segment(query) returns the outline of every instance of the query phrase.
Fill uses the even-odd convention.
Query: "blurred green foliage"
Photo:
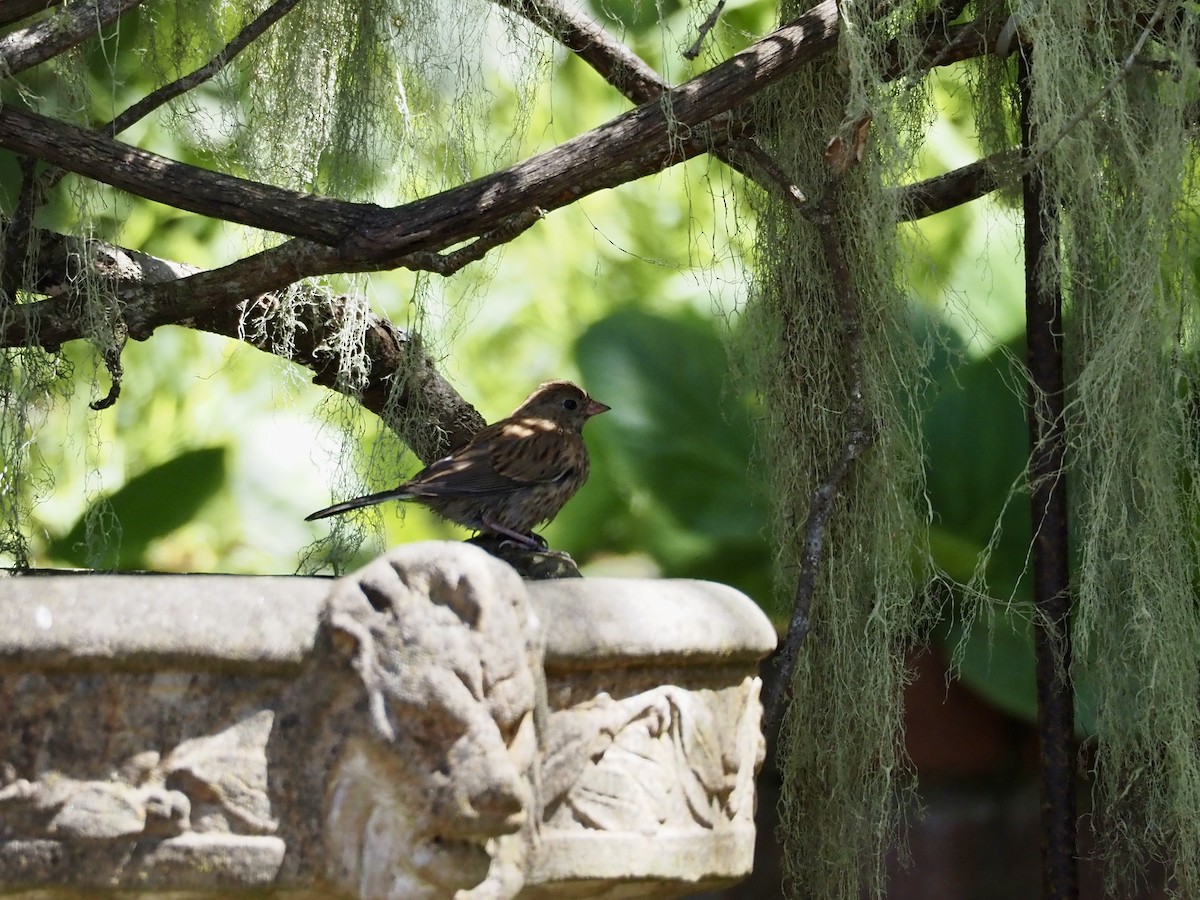
[[[780,616],[786,611],[773,600],[769,522],[770,479],[752,468],[754,402],[730,380],[727,348],[747,292],[743,263],[754,227],[733,175],[713,160],[700,159],[555,212],[517,241],[442,286],[404,272],[347,280],[338,287],[366,291],[376,311],[424,335],[449,378],[491,421],[507,414],[542,379],[575,377],[614,410],[588,426],[592,479],[545,533],[551,544],[570,551],[591,572],[633,572],[716,579],[736,585]],[[105,390],[108,375],[86,346],[66,349],[76,373],[72,395],[47,408],[34,441],[34,469],[50,476],[28,487],[39,502],[30,528],[38,564],[235,572],[290,572],[329,523],[304,523],[304,515],[332,500],[328,483],[355,458],[376,463],[362,490],[383,488],[416,471],[417,463],[369,415],[319,389],[290,364],[234,342],[166,327],[148,341],[127,347],[125,391],[114,409],[92,414],[85,405]],[[952,589],[939,639],[961,658],[963,676],[1008,710],[1028,715],[1033,701],[1025,573],[1029,534],[1026,497],[1017,491],[1025,457],[1023,389],[1010,361],[1020,355],[1022,277],[1016,219],[995,197],[903,227],[899,237],[911,251],[905,277],[935,359],[924,431],[929,463],[930,537],[936,564],[954,583],[972,582],[985,549],[990,551],[975,585],[985,604]],[[202,267],[222,264],[245,252],[245,238],[237,229],[67,178],[41,224],[70,230],[79,225],[74,192],[88,191],[106,211],[88,227],[126,246]],[[695,63],[680,59],[706,10],[625,0],[593,0],[593,11],[675,82],[701,70],[771,27],[774,6],[762,0],[732,3]],[[514,159],[541,151],[624,111],[629,105],[575,57],[559,56],[536,97],[494,77],[491,132],[501,142],[519,113],[528,115],[528,129],[509,151]],[[90,51],[86,82],[62,100],[66,108],[87,97],[85,119],[105,120],[171,74],[109,44]],[[945,115],[932,126],[921,174],[945,171],[979,156],[968,108],[949,73],[932,85]],[[367,514],[377,533],[358,554],[363,561],[386,544],[464,534],[417,508],[393,505]],[[201,165],[211,157],[212,137],[165,129],[167,111],[122,135],[125,141]],[[0,204],[10,210],[19,183],[15,159],[0,152]],[[229,102],[228,86],[202,88],[196,100],[216,118]],[[986,627],[959,643],[968,601]],[[35,73],[27,87],[42,96],[60,89]],[[96,527],[121,539],[106,548],[88,536]]]

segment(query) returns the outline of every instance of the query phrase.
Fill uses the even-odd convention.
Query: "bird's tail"
[[[344,513],[356,509],[377,504],[394,499],[408,499],[411,495],[406,489],[401,487],[367,495],[338,503],[317,511],[307,516],[305,520],[310,521]]]

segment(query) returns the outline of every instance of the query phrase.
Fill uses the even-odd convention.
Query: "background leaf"
[[[123,570],[141,568],[151,541],[165,536],[193,519],[200,508],[218,493],[224,483],[226,474],[226,448],[210,447],[187,451],[132,478],[112,494],[96,501],[65,535],[51,541],[51,550],[54,555],[74,565]],[[104,548],[98,560],[89,554],[87,537],[89,517],[114,518],[122,536],[118,544]]]
[[[752,432],[748,402],[728,391],[728,362],[718,323],[688,310],[669,317],[627,309],[599,321],[583,334],[576,347],[577,361],[590,392],[614,408],[590,426],[589,441],[599,469],[627,492],[623,500],[629,512],[623,546],[649,551],[668,577],[715,577],[735,585],[768,606],[771,596],[771,558],[767,540],[768,508],[761,483],[751,474]]]

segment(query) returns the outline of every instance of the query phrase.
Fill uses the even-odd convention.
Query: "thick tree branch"
[[[349,304],[344,296],[327,295],[312,289],[302,303],[292,305],[291,311],[299,316],[288,359],[313,371],[313,382],[353,398],[376,415],[427,465],[467,442],[486,423],[480,414],[442,377],[418,336],[404,331],[382,317],[369,312],[362,336],[362,354],[368,369],[363,384],[351,388],[338,378],[343,356],[337,341]],[[267,294],[236,305],[222,306],[185,323],[191,327],[243,341],[265,352],[279,355],[271,337],[261,339],[260,334],[276,335],[279,326],[271,321],[268,328],[258,328],[261,319],[273,319],[280,301],[277,295]]]
[[[834,45],[837,17],[835,0],[824,0],[808,13],[683,86],[551,150],[492,175],[391,210],[303,194],[200,169],[133,148],[88,131],[7,106],[0,110],[0,145],[174,207],[340,247],[352,272],[356,263],[379,262],[418,251],[439,251],[493,229],[514,215],[535,206],[552,211],[587,194],[640,177],[742,136],[738,127],[706,127],[706,121],[723,115]]]
[[[13,32],[0,39],[0,78],[11,76],[40,64],[82,43],[97,34],[102,27],[114,21],[131,9],[141,4],[144,0],[81,0],[67,6],[62,10],[32,25]],[[23,4],[23,10],[30,4]]]
[[[556,0],[495,0],[497,5],[522,15],[577,55],[626,98],[638,104],[659,98],[669,87],[652,67],[581,11],[563,6]],[[1002,175],[1016,178],[1011,156],[999,155],[901,189],[901,219],[905,221],[922,218],[978,198],[999,188]],[[939,10],[924,26],[928,33],[920,57],[910,64],[903,61],[899,43],[894,43],[887,51],[892,60],[886,76],[895,79],[913,71],[914,65],[930,68],[992,53],[1002,24],[974,21],[946,28],[944,22],[962,12],[958,2],[943,11]],[[804,199],[787,177],[774,170],[769,157],[751,136],[731,146],[710,148],[717,157],[767,190],[783,190],[789,203]]]
[[[147,339],[157,327],[169,324],[187,324],[202,320],[225,321],[231,310],[240,309],[246,299],[280,290],[308,277],[347,271],[336,250],[301,239],[296,239],[216,269],[202,270],[178,264],[174,277],[125,279],[117,293],[125,332],[134,339]],[[87,337],[86,324],[80,320],[76,300],[65,285],[56,283],[53,269],[39,273],[38,282],[27,287],[33,291],[52,294],[51,298],[9,307],[0,322],[0,348],[35,345],[52,350],[69,341]],[[543,214],[536,208],[515,216],[466,246],[444,255],[423,251],[382,264],[366,264],[354,271],[372,271],[395,266],[448,275],[483,257],[486,252],[532,226]]]
[[[833,46],[837,24],[836,6],[829,0],[707,73],[670,92],[649,66],[609,37],[594,23],[549,4],[533,5],[531,0],[513,0],[516,11],[529,15],[577,51],[633,99],[649,98],[641,107],[551,150],[488,177],[390,210],[285,190],[174,162],[69,125],[8,107],[0,109],[0,144],[176,207],[339,247],[341,272],[403,264],[399,260],[423,252],[437,252],[495,229],[514,216],[536,207],[551,210],[587,194],[633,179],[702,152],[714,151],[745,172],[744,157],[729,142],[747,138],[744,129],[710,131],[704,123],[733,109],[767,85]],[[927,191],[915,208],[937,209],[939,201]],[[296,269],[299,277],[333,270],[323,266]]]
[[[271,186],[188,165],[118,142],[97,132],[7,105],[0,107],[0,146],[168,205],[215,218],[330,243],[339,242],[352,232],[366,205],[350,203]]]
[[[745,136],[745,125],[734,122],[731,128],[706,129],[705,124],[734,110],[752,97],[834,46],[836,40],[838,16],[835,0],[823,0],[808,12],[698,77],[625,114],[536,157],[517,164],[497,174],[407,205],[402,216],[397,209],[368,214],[368,223],[344,245],[344,251],[373,257],[428,248],[426,235],[434,234],[465,217],[473,219],[471,234],[490,227],[528,206],[531,198],[548,211],[566,205],[594,191],[613,186]]]
[[[6,0],[0,6],[0,26],[5,26],[30,16],[38,12],[60,5],[63,0]]]
[[[211,79],[295,6],[300,0],[277,0],[247,25],[211,59],[202,67],[159,88],[128,108],[110,122],[96,128],[97,132],[113,137],[173,99]],[[56,166],[37,173],[32,157],[22,157],[22,186],[16,212],[7,233],[7,253],[0,270],[0,288],[5,294],[12,295],[20,269],[27,255],[25,250],[33,215],[49,190],[60,182],[67,171]]]
[[[357,398],[365,408],[380,416],[426,464],[465,442],[484,424],[482,417],[438,373],[417,335],[410,335],[379,316],[369,315],[363,337],[363,351],[368,372],[357,393],[336,377],[343,367],[338,338],[347,306],[345,299],[305,286],[301,300],[291,308],[301,318],[290,348],[290,360],[313,371],[315,382]],[[78,301],[65,291],[82,259],[87,259],[122,297],[181,282],[204,273],[196,268],[107,244],[51,233],[39,235],[40,282],[29,287],[46,292],[63,292],[50,300],[13,307],[9,312],[23,323],[29,342],[53,348],[48,334],[78,333]],[[202,314],[178,320],[178,324],[240,340],[268,353],[280,354],[270,338],[278,329],[262,326],[279,314],[279,296],[268,293],[205,309]],[[402,389],[392,398],[393,377],[404,377]]]
[[[303,194],[200,169],[150,154],[98,134],[10,107],[0,108],[0,145],[179,208],[294,236],[292,241],[216,270],[198,271],[178,267],[160,277],[121,278],[117,301],[130,337],[145,338],[162,324],[179,323],[247,340],[258,331],[246,324],[274,312],[279,302],[271,293],[309,276],[400,267],[450,274],[532,225],[546,210],[566,205],[589,193],[635,179],[704,152],[713,152],[748,175],[749,124],[732,112],[757,93],[835,45],[838,17],[834,0],[824,0],[806,14],[683,86],[671,91],[652,68],[587,17],[546,0],[496,0],[500,4],[529,18],[583,58],[632,101],[644,105],[548,152],[477,181],[392,209]],[[47,300],[11,307],[0,331],[0,346],[38,343],[49,348],[83,336],[74,298],[67,291]],[[417,400],[439,416],[432,430],[404,437],[426,461],[473,433],[479,419],[421,356],[415,370],[429,372]],[[205,67],[157,90],[105,128],[112,133],[210,76],[298,1],[277,0]],[[410,341],[381,319],[371,321],[366,337],[371,373],[362,403],[383,415],[391,373],[412,368]],[[305,318],[295,360],[315,371],[319,382],[333,385],[340,364],[328,354],[339,313],[334,299],[300,305]],[[912,197],[913,216],[929,214],[948,196],[931,183]],[[963,174],[958,178],[979,187],[987,181]]]

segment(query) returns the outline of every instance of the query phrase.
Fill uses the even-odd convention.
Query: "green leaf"
[[[626,310],[602,320],[587,331],[577,345],[577,358],[591,392],[614,408],[595,423],[598,438],[614,450],[618,464],[627,474],[634,475],[690,528],[718,538],[760,537],[765,519],[760,494],[747,475],[753,440],[746,406],[731,396],[725,378],[728,366],[725,350],[715,327],[690,313],[668,318]]]
[[[1031,607],[1028,603],[1000,604],[988,604],[968,630],[957,618],[943,620],[936,629],[935,638],[947,656],[957,660],[959,674],[963,682],[1003,711],[1028,721],[1035,721],[1037,712],[1036,671]],[[1094,695],[1085,673],[1077,672],[1075,682],[1075,729],[1082,736],[1096,734]]]
[[[970,545],[982,550],[990,542],[998,519],[1001,529],[998,544],[993,548],[986,571],[988,591],[994,596],[1008,598],[1028,590],[1024,577],[1031,537],[1028,495],[1023,490],[1013,495],[1013,488],[1023,474],[1028,456],[1025,409],[1019,379],[1010,360],[1021,352],[1019,346],[1007,346],[982,359],[943,372],[938,379],[936,394],[923,422],[927,449],[927,490],[934,517],[934,527],[943,539],[932,541],[935,562],[941,570],[965,582],[976,566],[963,555]]]
[[[750,471],[753,437],[747,401],[733,393],[727,380],[728,360],[717,322],[687,311],[670,318],[627,309],[599,321],[582,336],[576,347],[577,360],[590,394],[613,408],[589,426],[588,439],[596,470],[615,482],[627,499],[628,549],[651,553],[668,576],[712,578],[731,583],[765,603],[770,596],[771,555],[768,545],[768,506],[761,482]]]
[[[226,447],[211,447],[187,451],[132,478],[112,494],[96,501],[81,517],[67,534],[51,541],[52,555],[76,565],[110,569],[130,569],[143,568],[147,548],[151,542],[168,534],[192,520],[203,505],[219,491],[225,480],[226,468]],[[113,527],[104,526],[106,545],[97,556],[89,551],[87,537],[89,520],[106,521],[115,518]]]

